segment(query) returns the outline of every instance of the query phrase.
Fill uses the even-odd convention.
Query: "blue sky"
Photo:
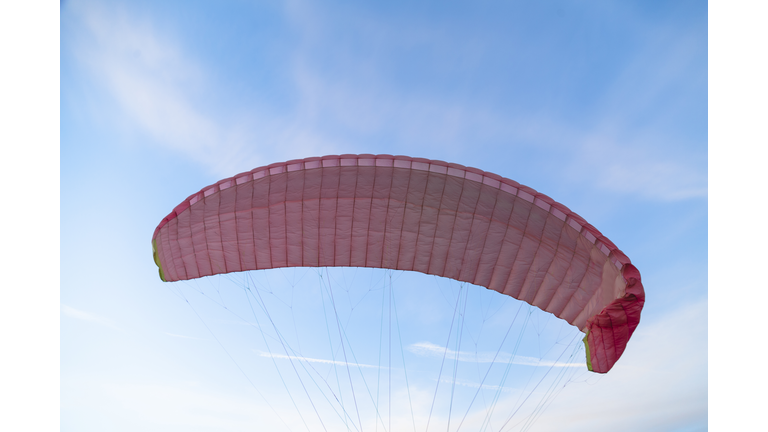
[[[641,271],[648,298],[642,321],[621,361],[603,377],[569,366],[569,381],[534,422],[509,429],[526,416],[517,416],[502,429],[542,431],[620,430],[707,431],[708,181],[708,73],[707,4],[700,2],[466,2],[243,2],[70,1],[61,8],[61,429],[67,431],[126,430],[253,430],[256,424],[274,424],[274,430],[306,430],[274,371],[293,374],[288,359],[261,342],[271,334],[266,322],[257,323],[244,302],[243,279],[167,285],[158,279],[149,244],[155,225],[188,195],[222,178],[274,162],[325,154],[389,153],[449,161],[493,172],[537,189],[579,213],[620,247]],[[456,383],[473,393],[478,374],[464,373],[465,358],[494,352],[489,348],[458,346],[445,332],[462,286],[433,278],[395,273],[405,343],[393,352],[413,367],[412,388],[395,379],[394,430],[408,430],[427,417],[441,359],[429,354],[449,346],[459,370]],[[299,270],[255,275],[269,295],[267,308],[283,318],[296,346],[314,341],[311,330],[323,321],[321,273]],[[513,378],[544,374],[546,367],[525,365],[526,357],[552,363],[564,348],[554,342],[566,331],[533,311],[529,318],[535,330],[524,334],[512,379],[500,385],[501,407],[512,406],[522,393],[534,395],[521,411],[535,407],[540,394]],[[363,359],[367,329],[378,338],[379,310],[352,312],[351,305],[387,293],[376,275],[332,276],[344,291],[347,277],[366,279],[367,289],[350,288],[347,316],[361,335],[361,377],[397,369],[376,364],[377,347],[368,347],[369,358]],[[470,290],[480,322],[512,317],[520,304],[504,304],[490,317],[492,299]],[[308,363],[332,369],[334,360],[320,348],[301,350]],[[467,430],[477,430],[483,419],[472,410],[468,416]],[[438,409],[431,427],[446,427],[446,413]],[[370,411],[366,430],[385,426]],[[488,430],[501,429],[505,416],[500,413]],[[410,390],[417,414],[403,404]],[[296,398],[302,397],[301,383],[293,382]],[[303,412],[314,413],[302,398]],[[583,348],[574,361],[583,362]]]

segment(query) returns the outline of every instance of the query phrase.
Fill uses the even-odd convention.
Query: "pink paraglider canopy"
[[[177,281],[230,272],[285,267],[355,266],[415,271],[471,283],[517,298],[563,319],[586,333],[587,365],[593,372],[606,373],[616,363],[638,323],[645,298],[639,272],[616,246],[576,213],[535,190],[494,174],[446,162],[392,155],[338,155],[303,159],[269,165],[218,182],[187,198],[162,220],[153,236],[154,257],[163,281]]]

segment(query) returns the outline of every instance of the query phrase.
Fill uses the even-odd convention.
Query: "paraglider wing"
[[[220,181],[187,198],[159,223],[152,240],[155,261],[163,281],[177,281],[230,272],[287,267],[354,266],[416,271],[480,285],[526,302],[565,320],[586,333],[587,365],[593,372],[606,373],[620,357],[638,323],[645,298],[639,272],[616,246],[575,213],[543,194],[505,178],[473,168],[433,160],[385,155],[341,155],[290,161],[263,167]]]

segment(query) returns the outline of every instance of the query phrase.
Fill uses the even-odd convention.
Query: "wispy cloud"
[[[71,5],[79,35],[73,38],[75,55],[122,110],[122,120],[128,127],[142,132],[150,137],[158,144],[172,149],[204,166],[217,175],[229,175],[271,162],[282,153],[292,154],[296,151],[311,151],[315,145],[322,145],[321,139],[313,137],[310,131],[295,128],[290,120],[268,114],[268,110],[255,104],[247,110],[239,110],[216,102],[222,90],[215,82],[212,71],[206,68],[203,61],[174,37],[172,32],[152,19],[118,4],[108,5],[85,1]]]
[[[181,383],[165,383],[127,382],[112,380],[87,381],[79,379],[76,383],[63,379],[62,388],[68,388],[73,397],[65,400],[69,417],[84,417],[83,424],[95,424],[91,414],[95,406],[101,413],[131,413],[131,420],[122,425],[127,428],[141,428],[148,430],[167,430],[171,429],[192,430],[199,429],[237,431],[252,431],[255,423],[268,430],[299,430],[303,428],[293,409],[277,405],[274,401],[267,402],[259,396],[251,393],[246,396],[235,393],[222,393],[220,388],[214,386],[206,387]]]
[[[582,182],[593,182],[597,188],[619,193],[636,195],[650,200],[673,201],[694,198],[702,198],[707,196],[707,183],[706,168],[702,172],[701,163],[686,163],[665,156],[663,151],[641,146],[637,137],[624,140],[620,137],[600,133],[582,138],[580,155],[573,159],[567,170],[568,174]]]
[[[481,69],[499,47],[479,30],[456,29],[437,19],[431,26],[413,26],[397,20],[382,20],[350,7],[332,14],[305,1],[288,1],[286,11],[303,37],[292,66],[306,127],[333,132],[352,151],[376,152],[374,148],[348,146],[356,138],[363,142],[378,143],[385,137],[389,146],[405,152],[422,151],[418,156],[444,158],[467,158],[481,146],[484,151],[512,155],[524,151],[527,157],[546,160],[552,174],[590,188],[657,201],[671,201],[707,197],[705,116],[691,122],[691,110],[696,116],[706,109],[706,42],[698,29],[663,23],[650,26],[639,18],[629,19],[643,44],[610,67],[615,69],[602,82],[582,82],[595,77],[582,77],[572,83],[596,88],[588,106],[574,94],[561,93],[551,109],[525,109],[532,101],[511,101],[507,105],[491,104],[479,97],[428,90],[387,73],[388,67],[399,58],[394,53],[415,51],[432,56],[424,69],[457,79],[463,75],[445,72],[465,68],[480,79],[488,75]],[[513,37],[505,43],[522,60],[551,62],[552,58],[525,58],[527,50],[550,48],[548,38],[520,41]],[[633,5],[607,7],[611,12],[636,17]],[[326,51],[329,46],[334,46],[332,65],[312,53]],[[354,34],[357,42],[351,45],[340,39],[339,32]],[[606,13],[606,7],[597,7],[589,12],[596,17]],[[682,133],[683,127],[698,128],[699,133]],[[464,59],[460,66],[453,61],[456,55]],[[481,92],[486,90],[482,84],[471,87]],[[555,108],[568,105],[564,113]]]
[[[296,360],[314,363],[330,364],[340,366],[348,366],[364,368],[387,369],[387,367],[381,366],[371,365],[358,363],[324,359],[320,359],[298,356],[293,356],[257,351],[261,357],[269,357],[277,359]]]
[[[659,201],[674,201],[707,197],[707,171],[706,96],[707,71],[706,64],[707,40],[699,28],[661,23],[654,26],[637,30],[644,42],[611,78],[597,100],[595,122],[577,133],[574,139],[576,151],[566,171],[569,177],[584,182],[592,182],[597,188]]]
[[[514,355],[504,352],[495,353],[489,352],[478,352],[456,351],[428,342],[420,342],[409,345],[406,349],[415,354],[423,356],[441,357],[445,354],[446,359],[456,360],[464,362],[490,363],[494,361],[495,356],[495,363],[510,363],[520,365],[548,367],[585,367],[585,363],[572,363],[553,361],[526,356]]]
[[[425,26],[377,19],[351,8],[330,12],[303,1],[287,1],[283,10],[299,42],[286,46],[284,74],[288,89],[278,113],[268,102],[239,101],[225,93],[200,52],[180,42],[169,27],[127,8],[86,2],[74,8],[83,30],[74,47],[80,58],[125,113],[126,120],[161,144],[188,157],[222,177],[275,161],[332,153],[364,153],[398,152],[459,162],[473,156],[479,144],[489,153],[496,151],[508,156],[522,149],[548,161],[554,174],[592,188],[664,201],[707,197],[706,142],[677,142],[671,126],[689,107],[686,102],[699,94],[707,73],[698,72],[703,45],[695,33],[669,26],[647,29],[648,43],[623,62],[607,84],[601,82],[587,121],[581,116],[566,117],[555,110],[529,110],[524,100],[503,105],[449,91],[415,89],[387,66],[404,60],[399,52],[416,47],[433,56],[426,71],[468,68],[462,73],[484,77],[479,68],[496,55],[487,45],[498,41],[479,31],[456,34],[446,22]],[[551,42],[510,40],[525,55],[531,44]],[[344,37],[339,31],[355,34],[354,38]],[[332,62],[319,53],[332,53]],[[359,43],[372,49],[360,52]],[[648,64],[659,65],[648,74]],[[487,90],[480,83],[471,88]]]
[[[172,337],[182,338],[187,339],[200,340],[204,340],[206,339],[195,337],[187,336],[174,334],[166,332],[165,334]]]
[[[484,390],[499,390],[503,392],[508,392],[516,390],[511,387],[504,387],[496,385],[482,384],[478,383],[478,382],[459,379],[454,380],[445,378],[441,378],[439,382],[449,384],[454,384],[465,387],[474,388],[481,388]]]
[[[598,425],[605,430],[643,431],[652,430],[706,430],[707,418],[707,301],[703,300],[674,310],[654,321],[641,322],[622,358],[610,372],[604,375],[588,375],[585,381],[568,383],[536,423],[536,431],[575,431],[590,430]]]
[[[107,326],[112,328],[119,329],[113,322],[107,319],[97,315],[79,310],[71,307],[61,303],[61,312],[68,317],[84,321],[92,322]]]

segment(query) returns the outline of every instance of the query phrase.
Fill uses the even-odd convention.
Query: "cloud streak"
[[[335,365],[340,366],[350,366],[364,368],[383,369],[387,369],[387,367],[357,363],[339,361],[324,359],[319,359],[300,356],[293,356],[257,351],[261,357],[266,357],[278,359],[303,361],[313,363],[318,363]]]
[[[454,384],[462,386],[476,389],[480,388],[484,390],[498,390],[502,392],[510,392],[516,389],[509,387],[504,387],[496,385],[492,385],[484,384],[482,385],[477,382],[459,379],[454,380],[445,378],[441,378],[440,381],[441,383],[450,384]]]
[[[590,377],[584,382],[570,382],[536,423],[536,431],[574,431],[591,430],[596,427],[607,430],[641,431],[706,430],[707,418],[707,300],[702,300],[678,309],[654,321],[647,321],[639,326],[621,360],[608,374]]]
[[[463,76],[471,71],[484,77],[479,69],[492,53],[482,33],[476,30],[454,35],[437,23],[432,26],[395,26],[393,22],[374,20],[364,13],[350,9],[338,14],[315,10],[310,3],[290,1],[282,11],[293,25],[299,43],[288,46],[284,69],[288,88],[277,111],[264,100],[240,101],[233,95],[227,96],[200,53],[175,41],[170,31],[162,31],[157,23],[121,8],[81,2],[75,9],[83,29],[75,48],[81,60],[124,111],[126,119],[163,146],[179,152],[217,175],[229,176],[270,162],[333,153],[380,153],[384,141],[390,152],[422,152],[413,156],[440,158],[456,162],[472,156],[469,143],[506,155],[527,152],[552,162],[556,175],[597,189],[664,202],[707,197],[706,156],[691,150],[669,151],[671,147],[705,148],[706,143],[675,143],[669,127],[687,108],[684,95],[697,94],[697,84],[688,79],[700,60],[701,44],[688,29],[653,27],[647,45],[621,64],[622,68],[601,88],[587,121],[577,116],[570,120],[550,111],[527,110],[515,104],[494,105],[483,99],[435,89],[412,89],[414,82],[404,84],[387,65],[398,62],[398,50],[417,49],[435,57],[426,70],[453,71],[455,54],[445,48],[450,44],[471,62],[442,78]],[[363,53],[338,32],[351,32],[364,45],[378,49]],[[677,90],[675,103],[663,103],[672,90]],[[333,63],[316,53],[329,51],[333,52]],[[649,74],[647,64],[663,65]],[[474,89],[487,91],[481,84],[473,82]]]
[[[432,72],[445,81],[448,77],[481,93],[489,90],[476,81],[496,76],[482,68],[500,48],[480,30],[462,28],[460,32],[438,19],[430,26],[383,20],[351,8],[332,15],[326,10],[315,10],[311,2],[291,1],[286,11],[303,34],[303,42],[297,49],[293,68],[303,112],[309,113],[307,126],[334,125],[345,137],[370,142],[386,137],[389,143],[407,152],[417,149],[430,152],[416,156],[454,158],[459,162],[481,147],[487,153],[549,161],[553,175],[594,189],[661,202],[703,198],[707,196],[706,135],[697,143],[689,134],[681,142],[682,129],[690,126],[690,111],[696,111],[706,84],[706,43],[697,27],[643,22],[632,5],[590,10],[592,16],[616,12],[628,17],[644,44],[610,67],[615,69],[599,82],[583,82],[580,69],[568,77],[578,86],[594,86],[595,92],[583,100],[572,94],[561,94],[549,109],[538,110],[525,107],[540,103],[523,99],[506,104],[492,104],[482,98],[453,93],[453,88],[431,91],[432,81],[424,81],[420,87],[386,72],[397,59],[395,51],[415,51],[434,58],[415,73]],[[550,58],[527,58],[528,50],[544,49],[550,42],[546,36],[523,42],[512,37],[507,42],[522,61],[557,62]],[[330,46],[334,46],[333,64],[312,54],[325,51]],[[354,34],[358,42],[350,45],[339,39],[342,32]],[[478,79],[469,84],[461,80],[465,68]],[[511,77],[498,84],[515,89],[518,78]],[[452,61],[457,50],[465,61],[459,66]],[[568,105],[568,117],[558,111],[559,105]],[[540,72],[549,73],[543,65]]]
[[[123,111],[117,117],[130,128],[138,130],[152,138],[155,143],[174,150],[200,164],[217,175],[228,175],[270,162],[269,155],[274,154],[280,131],[290,127],[279,119],[262,114],[216,109],[215,96],[222,90],[214,84],[209,71],[158,25],[150,19],[142,19],[138,13],[113,5],[106,5],[89,2],[80,2],[70,5],[79,31],[73,47],[75,55]]]
[[[445,355],[446,359],[455,360],[466,362],[489,363],[494,362],[494,356],[496,363],[510,363],[520,365],[544,367],[584,367],[585,363],[571,363],[547,360],[526,356],[514,355],[504,352],[495,353],[489,352],[478,352],[456,351],[428,342],[420,342],[409,345],[406,349],[414,354],[422,356],[439,357]]]
[[[165,334],[172,337],[188,339],[199,340],[206,340],[202,338],[193,337],[189,336],[180,335],[169,333],[166,332]]]
[[[64,304],[61,304],[61,312],[66,316],[83,321],[92,322],[96,323],[116,329],[119,329],[113,322],[105,318],[86,312],[73,308]]]

